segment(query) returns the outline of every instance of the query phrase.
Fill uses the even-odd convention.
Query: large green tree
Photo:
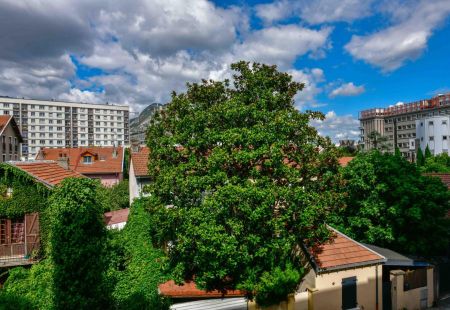
[[[346,207],[339,210],[336,222],[338,228],[357,240],[390,248],[408,254],[432,255],[446,250],[448,245],[450,228],[449,221],[445,216],[449,208],[449,192],[439,179],[423,176],[415,165],[398,156],[387,154],[381,154],[378,150],[368,153],[361,153],[354,159],[342,171],[346,184],[343,189],[347,194]]]
[[[103,214],[100,202],[97,197],[99,184],[91,179],[83,178],[67,178],[53,191],[49,212],[49,257],[53,267],[52,278],[54,302],[55,309],[99,309],[107,307],[110,299],[106,295],[103,289],[103,279],[106,266],[105,258],[106,234],[106,229],[103,222]]]
[[[187,93],[173,94],[171,101],[164,110],[156,113],[148,129],[147,142],[150,148],[149,173],[152,178],[148,208],[154,217],[153,229],[156,243],[168,243],[169,264],[177,281],[192,279],[202,288],[224,290],[230,288],[244,289],[261,304],[273,303],[283,299],[296,288],[303,274],[299,253],[302,245],[309,247],[330,237],[325,222],[327,217],[339,200],[339,194],[334,190],[339,182],[337,151],[328,138],[321,137],[310,124],[311,120],[325,118],[320,112],[299,112],[294,106],[294,97],[304,86],[294,81],[290,75],[277,71],[276,67],[240,62],[230,66],[235,72],[232,85],[227,81],[205,81],[187,85]]]

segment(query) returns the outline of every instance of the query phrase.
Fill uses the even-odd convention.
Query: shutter
[[[348,277],[350,278],[346,278],[342,279],[342,309],[355,309],[357,306],[357,289],[356,285],[357,281],[356,277]]]
[[[30,255],[34,252],[32,251],[37,251],[39,248],[39,214],[37,213],[33,213],[29,214],[25,214],[26,239],[26,255]]]

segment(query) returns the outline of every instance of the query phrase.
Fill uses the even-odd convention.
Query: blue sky
[[[138,112],[153,102],[168,102],[172,90],[184,91],[186,82],[195,82],[203,78],[222,79],[231,77],[229,64],[242,59],[278,65],[279,69],[291,73],[296,81],[305,82],[305,89],[296,98],[296,105],[300,110],[311,109],[322,111],[328,118],[322,122],[313,122],[321,134],[330,136],[335,141],[345,138],[358,138],[358,110],[427,98],[436,94],[450,91],[450,0],[289,0],[267,1],[147,0],[58,0],[2,0],[0,4],[0,35],[2,42],[0,53],[0,95],[88,102],[127,104],[133,112]]]

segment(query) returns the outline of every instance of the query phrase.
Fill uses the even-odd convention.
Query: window
[[[443,136],[443,140],[447,140],[447,136]]]
[[[434,136],[430,136],[429,139],[429,141],[434,141]]]
[[[91,164],[92,162],[92,156],[83,156],[83,163],[86,164]]]
[[[45,117],[45,113],[44,112],[40,112],[39,115],[39,117]]]
[[[43,105],[39,106],[39,110],[44,110],[45,108],[45,106],[41,106]]]
[[[442,123],[442,125],[447,125],[447,121],[445,120],[443,120]]]
[[[429,126],[432,126],[433,125],[433,121],[429,121]]]
[[[423,127],[423,122],[421,122],[420,125],[421,126]]]
[[[6,162],[6,154],[3,154],[2,157],[2,161],[5,162]]]

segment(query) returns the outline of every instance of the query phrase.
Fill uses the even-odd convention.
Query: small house
[[[148,147],[144,146],[132,146],[130,150],[130,159],[129,182],[130,206],[134,199],[142,196],[144,194],[143,192],[144,186],[150,183],[150,178],[148,174],[148,166],[149,154],[150,152]]]
[[[40,212],[46,208],[48,202],[47,199],[50,194],[52,188],[57,185],[64,179],[68,177],[84,177],[75,171],[65,169],[55,162],[51,161],[19,162],[9,162],[0,164],[0,267],[8,267],[22,265],[32,264],[39,255],[40,243]]]
[[[19,128],[13,116],[9,115],[0,115],[0,152],[1,156],[0,158],[0,162],[4,162],[14,160],[20,160],[21,154],[21,144],[23,141],[21,133]]]
[[[118,183],[123,179],[124,153],[124,147],[99,147],[94,146],[90,147],[68,148],[42,148],[35,159],[42,160],[50,160],[57,161],[61,164],[83,175],[92,179],[99,179],[104,186],[112,186]]]

